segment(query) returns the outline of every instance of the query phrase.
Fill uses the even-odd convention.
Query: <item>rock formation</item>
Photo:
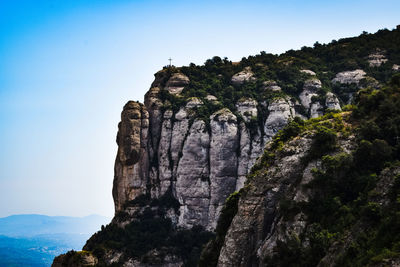
[[[333,93],[329,92],[326,95],[325,105],[327,109],[336,110],[341,110],[340,102],[339,101],[337,97]]]
[[[368,56],[368,62],[370,67],[378,67],[387,62],[388,60],[385,55],[385,51],[383,51],[379,49],[376,50],[376,51]]]
[[[358,70],[349,71],[345,71],[338,73],[334,79],[332,81],[333,83],[350,84],[359,84],[360,81],[365,78],[366,72],[360,69],[356,69]]]
[[[183,74],[181,73],[174,73],[170,78],[167,83],[165,87],[165,88],[169,93],[174,94],[180,94],[184,87],[189,84],[189,78]]]
[[[113,194],[115,205],[115,217],[107,229],[93,236],[86,246],[86,250],[95,250],[94,243],[103,241],[111,233],[116,235],[126,227],[138,227],[150,217],[162,227],[166,225],[169,234],[162,246],[149,249],[140,254],[123,254],[129,250],[111,242],[113,247],[96,253],[98,262],[108,264],[117,263],[126,266],[181,266],[187,255],[178,255],[176,241],[169,239],[179,233],[214,233],[226,200],[235,191],[246,192],[240,196],[238,211],[229,228],[218,259],[219,266],[261,266],[268,255],[272,255],[281,242],[288,242],[292,236],[302,235],[307,229],[305,213],[299,213],[289,222],[284,221],[280,212],[282,196],[286,196],[290,201],[307,202],[312,195],[304,186],[313,180],[312,172],[321,166],[321,160],[310,160],[305,167],[303,159],[312,151],[313,133],[308,132],[285,143],[271,143],[272,138],[292,120],[298,117],[305,119],[321,117],[328,110],[341,110],[341,103],[347,103],[357,89],[379,83],[363,70],[342,71],[333,76],[334,70],[323,71],[327,66],[313,66],[313,61],[298,60],[291,55],[283,58],[262,55],[263,59],[256,63],[257,58],[237,63],[214,60],[208,62],[206,67],[193,66],[178,68],[173,67],[165,68],[154,75],[155,79],[145,97],[143,104],[130,100],[123,108],[117,134],[118,151],[115,163]],[[265,175],[250,173],[256,163],[265,160],[265,146],[278,155],[265,164],[270,167]],[[348,152],[353,146],[353,139],[346,136],[339,140],[337,150]],[[369,57],[363,54],[363,61],[367,58],[375,65],[385,63],[385,58],[372,53]],[[59,257],[55,263],[63,262]],[[354,91],[346,91],[346,86]],[[296,66],[305,62],[304,66]],[[266,62],[272,62],[270,67]]]
[[[251,81],[255,81],[256,79],[254,76],[254,74],[251,69],[250,67],[246,67],[240,72],[234,75],[231,79],[232,84],[237,85],[243,84],[244,82]]]
[[[214,230],[221,209],[227,196],[236,190],[240,190],[243,186],[245,177],[257,158],[262,152],[265,143],[271,139],[274,134],[288,123],[289,119],[296,115],[290,99],[279,98],[271,102],[267,108],[269,114],[262,129],[256,124],[255,129],[249,129],[247,125],[250,121],[257,118],[257,110],[258,104],[255,100],[248,98],[239,100],[236,106],[238,112],[242,117],[244,121],[240,123],[235,115],[228,109],[221,109],[210,116],[210,126],[208,130],[205,121],[195,119],[192,109],[204,103],[197,98],[191,98],[184,107],[180,108],[176,113],[169,109],[162,112],[163,101],[158,98],[160,90],[170,90],[171,80],[180,76],[173,74],[164,88],[160,85],[151,88],[146,95],[145,105],[134,102],[128,102],[122,112],[117,141],[119,147],[115,167],[115,173],[113,193],[115,203],[116,213],[124,211],[126,204],[142,195],[148,194],[153,198],[158,198],[170,193],[179,201],[178,226],[189,227],[196,225],[201,225],[210,230]],[[213,96],[208,99],[215,101]]]
[[[270,90],[271,91],[275,91],[275,92],[283,90],[279,87],[275,81],[267,80],[269,81],[264,81],[263,84],[263,89],[266,91]]]

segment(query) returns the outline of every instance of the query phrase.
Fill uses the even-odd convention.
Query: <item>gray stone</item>
[[[209,222],[208,218],[208,214],[210,198],[209,169],[208,164],[209,158],[210,137],[206,129],[205,121],[196,120],[191,127],[188,136],[185,141],[182,151],[182,155],[177,170],[175,188],[176,196],[181,205],[178,225],[188,228],[195,225],[207,226]]]
[[[265,135],[264,138],[264,144],[268,141],[281,129],[287,124],[289,119],[294,117],[295,113],[294,106],[291,100],[287,98],[277,98],[271,102],[268,107],[269,115],[265,123],[264,128]]]
[[[226,198],[236,189],[237,169],[237,156],[236,152],[239,144],[239,134],[236,116],[228,109],[225,108],[218,111],[210,117],[211,123],[210,161],[210,194],[209,223],[207,229],[215,229],[218,218]]]
[[[278,85],[275,81],[269,80],[268,81],[264,81],[263,84],[263,88],[266,92],[267,91],[277,92],[282,90],[280,86],[278,86]]]
[[[378,49],[373,53],[371,53],[368,57],[368,62],[370,67],[378,67],[387,62],[388,60],[385,55],[385,51],[383,51],[379,49]]]
[[[341,110],[340,102],[339,101],[335,94],[331,93],[333,92],[329,92],[326,94],[326,98],[325,105],[327,109],[336,110]]]
[[[308,74],[312,76],[316,76],[316,73],[310,70],[306,69],[302,69],[301,71],[300,69],[300,72]]]
[[[255,81],[256,79],[254,76],[254,74],[251,69],[250,67],[245,67],[242,71],[232,76],[231,80],[232,84],[236,85],[240,85],[244,83],[245,82],[251,81]]]
[[[257,117],[257,101],[253,99],[249,98],[243,98],[239,100],[236,105],[237,110],[241,115],[245,121],[245,122],[249,122],[253,117]]]
[[[309,111],[311,107],[312,101],[312,97],[317,96],[318,96],[317,91],[319,89],[323,86],[322,85],[321,81],[315,78],[310,79],[306,80],[303,86],[303,90],[300,94],[299,96],[301,103],[306,110]]]
[[[180,94],[186,85],[187,86],[190,82],[189,78],[185,75],[181,73],[174,73],[170,78],[166,84],[165,89],[166,91],[167,89],[169,93],[174,94]]]
[[[362,70],[360,69],[356,69],[358,70],[339,72],[341,73],[336,74],[336,76],[332,81],[332,83],[351,84],[353,83],[355,84],[359,84],[360,81],[365,78],[366,73]]]

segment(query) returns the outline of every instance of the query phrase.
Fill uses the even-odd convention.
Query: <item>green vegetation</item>
[[[264,52],[257,55],[244,58],[239,62],[231,62],[226,58],[214,57],[206,61],[204,65],[199,66],[192,63],[188,66],[178,68],[172,67],[166,67],[157,75],[164,86],[173,72],[180,72],[189,77],[190,83],[179,96],[170,95],[167,91],[161,91],[161,100],[168,100],[165,108],[169,108],[176,112],[184,105],[190,97],[199,97],[206,105],[196,112],[202,120],[208,121],[210,115],[217,110],[224,107],[228,108],[239,117],[235,104],[242,98],[253,98],[259,103],[268,102],[277,97],[287,96],[297,101],[299,94],[302,90],[304,82],[312,76],[299,70],[306,69],[314,71],[323,84],[314,100],[324,101],[326,92],[332,91],[337,95],[342,103],[348,103],[350,93],[356,92],[359,88],[354,84],[344,85],[330,83],[338,72],[357,69],[364,69],[369,77],[361,81],[361,85],[365,87],[375,81],[385,83],[393,74],[392,65],[400,63],[400,28],[390,31],[385,29],[373,34],[364,33],[357,37],[335,40],[328,44],[315,43],[313,47],[304,47],[298,51],[290,50],[280,55],[276,55]],[[233,75],[243,70],[246,67],[250,67],[256,80],[245,82],[240,85],[232,85],[231,80]],[[384,52],[388,61],[379,67],[370,67],[368,61],[368,55],[375,52],[377,48]],[[266,90],[264,85],[265,81],[274,81],[282,88],[281,92]],[[218,103],[205,100],[208,94],[218,97]],[[303,106],[296,106],[297,111],[306,116]],[[267,114],[259,112],[259,120],[265,120]]]
[[[320,119],[317,125],[312,119],[306,123],[301,132],[307,131],[307,124],[313,126],[315,133],[311,152],[314,158],[322,158],[322,168],[313,169],[314,180],[306,186],[314,191],[309,202],[295,202],[283,199],[280,203],[280,208],[285,220],[291,220],[298,212],[303,212],[307,217],[307,232],[298,237],[295,236],[286,243],[278,242],[275,254],[265,259],[265,263],[270,266],[316,266],[328,251],[331,246],[350,242],[342,254],[336,256],[339,258],[338,266],[364,266],[384,262],[388,259],[400,257],[400,175],[396,174],[400,167],[400,148],[397,138],[400,128],[400,74],[393,76],[390,83],[381,90],[367,89],[360,92],[353,114],[349,119],[356,127],[356,149],[350,153],[342,152],[331,154],[335,149],[336,140],[338,135],[337,127],[325,127],[332,122],[323,122],[329,117],[338,118],[339,114],[331,114]],[[293,126],[289,126],[281,132],[279,136],[284,136],[292,131]],[[304,240],[310,241],[308,247],[303,244]],[[390,201],[385,206],[382,201]]]
[[[363,69],[370,78],[360,82],[364,89],[355,95],[356,105],[345,106],[342,113],[325,110],[326,116],[305,121],[297,117],[275,136],[248,177],[248,182],[260,175],[282,155],[284,144],[301,136],[309,135],[313,140],[311,151],[304,160],[304,164],[316,159],[321,159],[322,167],[313,170],[314,180],[307,186],[316,192],[308,203],[298,203],[284,198],[278,203],[284,219],[289,221],[301,211],[308,217],[306,233],[301,236],[294,236],[287,242],[278,242],[275,254],[265,260],[265,264],[273,266],[316,266],[332,245],[344,243],[351,233],[354,237],[346,252],[340,255],[340,266],[363,266],[381,262],[388,258],[400,257],[400,177],[396,178],[389,186],[390,203],[385,206],[380,205],[382,194],[377,187],[386,167],[389,173],[400,166],[400,75],[393,75],[392,64],[400,64],[400,28],[393,30],[381,30],[374,34],[364,33],[357,37],[338,40],[325,45],[315,43],[313,47],[304,47],[299,51],[290,50],[280,56],[262,52],[258,55],[244,58],[239,62],[231,62],[226,58],[214,57],[201,66],[193,64],[181,68],[167,67],[155,75],[163,87],[173,73],[180,72],[189,77],[190,82],[178,97],[162,89],[159,96],[164,103],[163,110],[170,109],[175,113],[193,97],[199,97],[204,105],[194,108],[190,123],[196,118],[204,120],[209,131],[210,115],[223,108],[229,108],[238,118],[239,122],[245,121],[237,111],[236,104],[242,98],[252,98],[258,102],[258,117],[253,117],[246,124],[253,136],[260,129],[263,135],[263,125],[269,113],[261,103],[269,103],[276,98],[287,97],[296,102],[306,80],[312,77],[299,70],[306,69],[314,71],[323,84],[313,101],[324,101],[326,92],[333,91],[342,103],[348,103],[350,94],[360,90],[356,85],[340,85],[330,83],[337,73],[346,70]],[[176,255],[184,260],[185,266],[215,266],[227,232],[238,209],[239,198],[247,193],[245,188],[227,199],[219,219],[215,235],[197,226],[190,229],[178,229],[165,214],[172,209],[178,212],[179,204],[170,191],[157,201],[144,194],[125,205],[139,209],[135,216],[123,212],[116,215],[115,222],[131,221],[123,227],[113,224],[108,225],[90,238],[84,248],[99,258],[102,266],[106,251],[112,250],[123,252],[123,260],[133,257],[143,262],[162,262],[164,255]],[[250,67],[256,79],[239,85],[232,85],[231,77],[246,67]],[[379,67],[369,67],[367,56],[378,48],[385,52],[388,61]],[[350,153],[337,151],[338,141],[355,134],[356,149]],[[282,91],[272,91],[265,88],[266,81],[275,81]],[[392,77],[391,82],[378,91],[376,86],[368,87],[376,80],[383,85]],[[301,105],[295,105],[296,112],[306,116],[306,110]],[[215,95],[219,101],[207,101],[207,95]],[[161,255],[155,256],[150,253],[155,248]],[[304,246],[305,240],[309,241],[309,246]]]
[[[169,218],[167,218],[164,212],[160,210],[154,210],[148,207],[144,209],[142,213],[137,215],[134,220],[122,228],[115,224],[110,224],[92,236],[87,242],[84,249],[90,251],[101,260],[109,249],[124,252],[124,258],[120,260],[125,260],[131,257],[139,259],[143,262],[157,262],[162,263],[163,257],[168,254],[176,255],[183,259],[186,266],[195,266],[198,261],[202,247],[214,234],[204,230],[201,226],[195,226],[191,229],[185,229],[175,228]],[[155,249],[160,250],[161,255],[155,256],[147,253]],[[105,265],[105,262],[99,262],[99,265]]]
[[[303,212],[307,217],[307,231],[300,236],[293,236],[286,242],[278,242],[274,254],[264,260],[268,266],[316,266],[334,244],[350,243],[343,253],[337,256],[339,266],[364,266],[386,261],[387,259],[400,257],[400,176],[395,174],[400,167],[400,148],[398,134],[400,130],[400,73],[393,76],[390,82],[381,89],[368,88],[361,91],[357,97],[355,106],[345,108],[353,112],[346,111],[341,113],[331,112],[322,117],[305,121],[296,118],[275,136],[260,160],[253,168],[248,178],[250,182],[255,176],[264,176],[263,172],[280,157],[284,144],[298,136],[309,135],[313,137],[310,153],[304,160],[304,164],[315,159],[322,159],[322,167],[313,169],[314,180],[306,186],[314,192],[309,202],[297,202],[283,198],[278,204],[284,220],[291,221],[297,213]],[[217,233],[217,237],[208,244],[202,255],[201,262],[205,267],[205,262],[212,262],[211,267],[216,265],[220,249],[218,241],[223,243],[224,237]],[[337,151],[337,139],[343,139],[355,133],[355,149],[350,153]],[[382,186],[377,187],[383,178],[395,181],[384,185],[390,195],[388,206],[381,204],[386,194]],[[220,221],[218,227],[224,228]],[[304,245],[305,240],[310,245]]]

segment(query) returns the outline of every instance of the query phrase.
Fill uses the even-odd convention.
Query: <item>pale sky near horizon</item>
[[[153,74],[169,63],[167,58],[172,57],[174,65],[201,64],[215,55],[237,61],[245,56],[257,54],[261,51],[279,53],[304,46],[312,46],[314,42],[326,43],[334,39],[359,35],[362,31],[373,32],[383,28],[394,29],[400,22],[400,0],[314,1],[188,1],[62,0],[0,0],[0,217],[24,213],[71,216],[83,216],[91,214],[113,215],[112,187],[114,162],[117,148],[115,138],[122,108],[128,100],[142,100],[153,79]]]

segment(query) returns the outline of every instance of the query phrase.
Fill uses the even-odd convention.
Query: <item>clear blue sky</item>
[[[393,29],[400,21],[400,0],[316,1],[161,1],[73,0],[33,1],[1,0],[0,6],[0,216],[23,213],[38,213],[50,215],[66,215],[81,216],[95,213],[109,216],[113,215],[113,203],[111,194],[116,147],[115,140],[120,113],[125,102],[131,99],[141,101],[152,81],[154,73],[168,63],[168,58],[172,56],[174,65],[202,64],[205,60],[216,55],[234,60],[263,51],[279,53],[306,45],[310,46],[316,41],[323,43],[336,39],[357,35],[363,31],[374,32],[382,28]]]

